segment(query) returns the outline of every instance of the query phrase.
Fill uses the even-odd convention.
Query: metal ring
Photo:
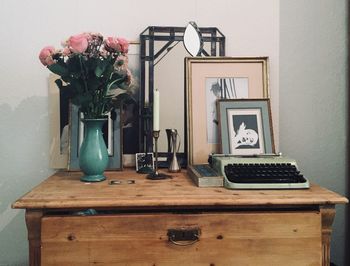
[[[109,183],[109,185],[120,185],[122,182],[119,180],[110,180]]]

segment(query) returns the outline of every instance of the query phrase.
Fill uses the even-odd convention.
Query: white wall
[[[86,31],[96,31],[106,35],[116,35],[123,36],[131,40],[136,40],[140,32],[150,25],[171,26],[185,26],[189,20],[195,20],[199,26],[217,26],[227,37],[226,47],[227,55],[234,56],[257,56],[266,55],[270,57],[270,83],[275,131],[275,136],[279,135],[279,34],[279,0],[225,0],[209,1],[191,0],[163,1],[159,0],[141,1],[131,0],[127,1],[69,0],[53,1],[37,0],[28,1],[12,0],[0,0],[0,96],[0,168],[2,172],[0,176],[0,265],[27,265],[27,245],[23,211],[10,209],[10,204],[49,175],[52,171],[48,167],[49,134],[48,105],[47,93],[48,89],[47,80],[49,73],[38,61],[37,56],[42,47],[51,44],[58,47],[62,40],[70,35]],[[298,94],[289,84],[288,79],[294,77],[300,70],[309,71],[299,59],[297,68],[287,71],[281,66],[284,76],[280,78],[285,87],[281,92],[288,94],[295,103],[299,103]],[[287,96],[283,96],[284,103],[280,113],[284,115],[281,121],[301,119],[303,124],[310,124],[314,117],[304,117],[284,110],[288,107]],[[288,130],[290,124],[283,123],[284,142],[283,147],[294,155],[289,139],[293,138]],[[337,189],[345,184],[338,170],[335,188],[330,181],[334,175],[325,175],[323,184]],[[287,21],[295,19],[287,11],[286,2],[282,1],[281,15],[287,18],[280,21],[290,27]],[[327,23],[337,19],[345,20],[345,15],[339,11],[335,13],[340,19],[328,14],[324,14]],[[314,0],[307,4],[308,9],[324,10]],[[338,55],[338,47],[328,42],[325,46],[330,49],[332,55]],[[288,51],[289,43],[283,38],[283,51]],[[308,32],[303,32],[298,38],[309,40]],[[327,91],[319,90],[322,97],[328,98]],[[302,150],[309,150],[308,145],[299,145]],[[303,99],[305,106],[314,98]],[[311,90],[310,95],[316,90],[308,86],[304,90]],[[300,9],[307,1],[298,1]],[[341,248],[336,245],[336,253],[341,254]],[[320,32],[316,26],[312,36]],[[318,78],[314,75],[307,79],[312,81]],[[317,174],[313,181],[322,181]],[[344,73],[339,73],[340,80],[345,78]],[[336,0],[324,1],[335,5]],[[338,234],[343,233],[343,228],[339,226]],[[308,62],[308,56],[303,56],[304,60]],[[319,122],[324,117],[317,117]],[[313,23],[312,17],[308,23]],[[305,162],[302,166],[310,165]],[[343,0],[339,3],[344,6]]]
[[[281,151],[297,159],[299,166],[307,177],[312,181],[344,195],[346,191],[346,170],[347,166],[346,153],[346,129],[348,89],[347,84],[347,0],[294,0],[292,1],[281,1],[280,11],[280,143]],[[345,239],[344,230],[345,225],[344,206],[337,206],[337,212],[335,220],[331,252],[332,261],[338,265],[344,265],[344,243]]]

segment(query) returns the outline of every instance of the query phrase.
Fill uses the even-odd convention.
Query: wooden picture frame
[[[219,119],[221,142],[221,148],[220,152],[224,154],[241,155],[254,155],[275,153],[270,101],[269,99],[222,99],[217,101],[217,107]]]
[[[68,136],[69,132],[69,109],[68,102],[64,103],[61,98],[60,91],[54,81],[59,77],[54,74],[49,74],[49,87],[48,91],[49,105],[50,131],[50,140],[49,163],[49,167],[55,169],[66,169],[68,164],[69,150],[68,146],[69,144]]]
[[[186,100],[187,147],[189,164],[202,164],[207,162],[209,153],[217,153],[221,150],[220,146],[218,122],[216,107],[216,99],[253,98],[269,98],[268,57],[189,57],[185,59],[185,78],[186,86],[185,90]]]

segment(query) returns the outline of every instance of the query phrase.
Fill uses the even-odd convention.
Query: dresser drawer
[[[166,265],[257,265],[321,265],[321,218],[319,212],[217,212],[193,214],[152,213],[85,216],[47,216],[42,219],[41,250],[41,257],[42,265]]]

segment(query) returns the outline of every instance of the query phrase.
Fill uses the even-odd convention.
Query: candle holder
[[[163,173],[159,173],[158,170],[158,149],[157,145],[159,136],[160,135],[160,131],[158,130],[153,130],[153,137],[155,141],[155,167],[154,172],[149,174],[147,177],[147,179],[155,180],[159,180],[164,179],[171,178],[171,175],[168,175]]]
[[[154,169],[151,167],[148,166],[153,163],[152,162],[147,160],[153,160],[153,157],[148,155],[151,155],[151,152],[149,152],[149,147],[148,149],[149,144],[149,140],[151,136],[150,123],[150,121],[152,117],[150,110],[150,108],[145,106],[143,111],[142,114],[142,118],[144,122],[144,132],[143,132],[145,143],[145,165],[142,167],[138,169],[137,173],[144,174],[148,174],[153,173]]]

